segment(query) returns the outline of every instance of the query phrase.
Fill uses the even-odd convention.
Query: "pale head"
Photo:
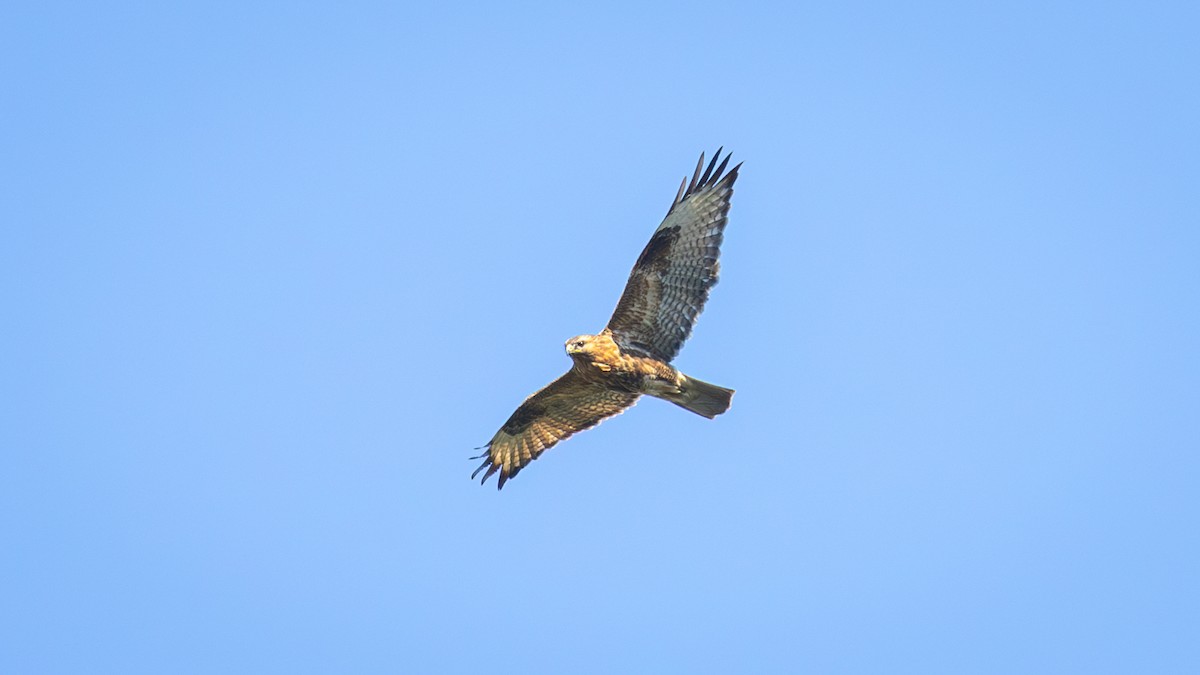
[[[578,335],[568,340],[565,344],[565,348],[568,355],[584,355],[588,354],[592,347],[595,336],[589,335]]]

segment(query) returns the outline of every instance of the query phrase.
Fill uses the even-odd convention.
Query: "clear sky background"
[[[0,672],[489,672],[1196,673],[1200,667],[1200,198],[1200,16],[1193,3],[836,4],[414,5],[9,3],[0,18],[0,291],[4,320],[0,340]],[[743,161],[724,247],[722,280],[677,366],[738,391],[731,412],[711,422],[654,399],[550,451],[500,491],[468,481],[474,455],[524,397],[568,368],[563,340],[604,326],[633,262],[699,154],[723,145]]]

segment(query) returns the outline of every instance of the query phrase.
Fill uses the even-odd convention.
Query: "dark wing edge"
[[[717,284],[719,273],[718,260],[735,181],[742,163],[725,172],[732,154],[720,159],[723,148],[719,148],[707,165],[702,153],[690,181],[685,176],[666,216],[641,253],[628,278],[626,286],[607,327],[622,348],[669,362],[677,355],[707,301],[710,289]]]
[[[521,404],[489,442],[480,448],[484,453],[470,459],[483,459],[482,463],[471,475],[472,480],[482,471],[486,470],[480,482],[482,486],[493,474],[499,473],[497,489],[502,489],[505,483],[549,448],[576,433],[593,427],[605,419],[623,412],[637,401],[639,394],[610,389],[586,380],[572,369],[529,397]]]
[[[670,216],[683,201],[699,192],[716,188],[719,184],[724,183],[730,188],[736,180],[739,170],[743,163],[739,163],[727,174],[722,175],[733,153],[727,153],[720,166],[714,169],[722,151],[723,145],[714,154],[703,175],[700,170],[704,167],[705,156],[702,151],[690,182],[685,174],[676,196],[667,212],[666,217]]]

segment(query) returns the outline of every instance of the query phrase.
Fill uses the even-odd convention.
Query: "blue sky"
[[[26,3],[0,16],[0,298],[6,316],[0,390],[0,670],[7,672],[914,672],[1195,672],[1200,668],[1197,480],[1200,476],[1200,124],[1198,11],[1187,4],[1037,3],[807,6],[758,4],[448,6]],[[731,412],[711,422],[654,399],[550,451],[500,492],[468,481],[474,454],[525,396],[567,369],[563,340],[604,326],[634,260],[699,154],[722,144],[743,162],[724,248],[722,281],[676,365],[700,378],[738,389]]]

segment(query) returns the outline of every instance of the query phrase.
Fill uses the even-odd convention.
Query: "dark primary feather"
[[[707,301],[710,289],[717,283],[719,272],[718,260],[733,189],[741,164],[724,174],[730,158],[728,153],[718,166],[720,148],[705,168],[703,153],[689,183],[686,177],[665,219],[653,235],[633,267],[622,296],[607,326],[622,349],[670,362],[677,355]]]
[[[483,458],[483,462],[471,476],[473,478],[486,469],[481,483],[499,471],[498,489],[547,449],[577,432],[593,427],[601,421],[621,412],[635,403],[640,394],[609,389],[599,384],[587,381],[572,369],[529,397],[517,409],[485,447],[486,451],[475,459]]]

